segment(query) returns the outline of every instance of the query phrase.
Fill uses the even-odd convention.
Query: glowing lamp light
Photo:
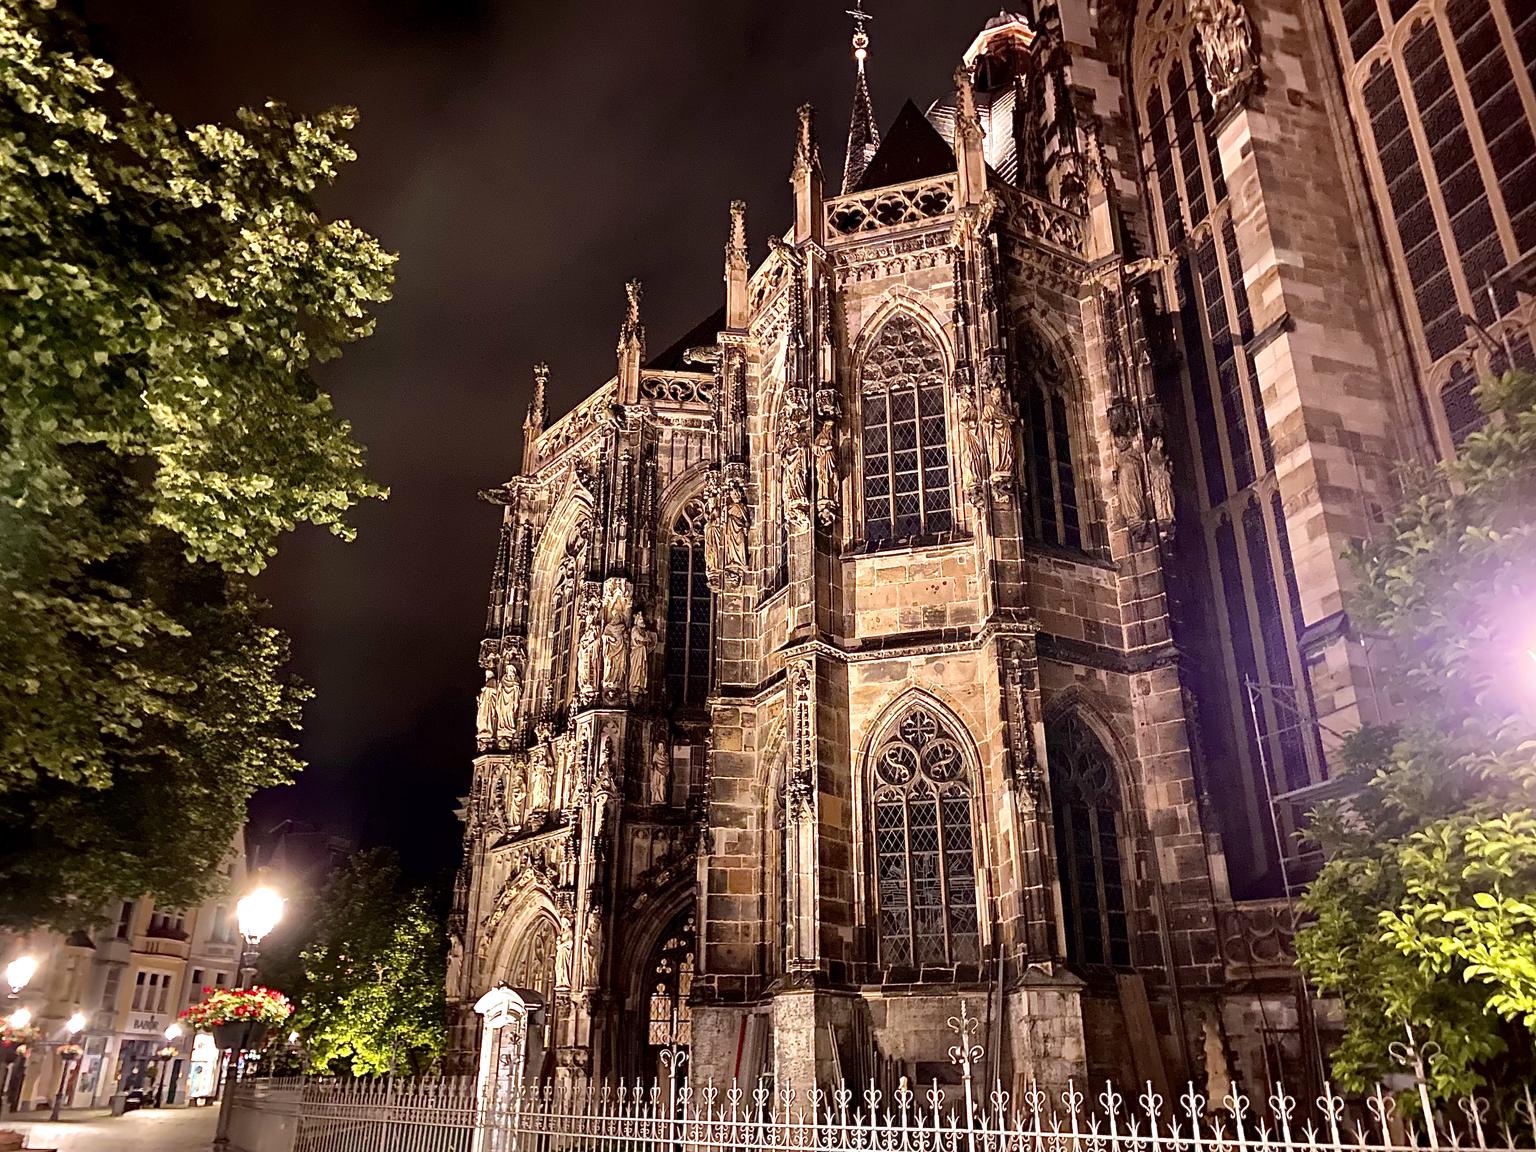
[[[297,1044],[300,1038],[300,1033],[296,1030],[289,1032],[288,1041],[289,1044]]]
[[[32,1012],[24,1006],[15,1010],[7,1019],[7,1023],[11,1028],[19,1031],[28,1027],[32,1019]]]
[[[72,1037],[80,1032],[86,1027],[87,1019],[83,1013],[78,1011],[71,1015],[65,1025],[66,1030]]]
[[[38,967],[38,961],[30,955],[24,955],[8,963],[5,970],[5,977],[13,993],[18,992],[31,981]]]
[[[164,1035],[167,1040],[173,1041],[183,1034],[183,1029],[179,1023],[173,1022],[164,1031]]]
[[[246,940],[254,943],[269,934],[282,918],[285,901],[275,890],[261,886],[239,900],[236,906],[236,912],[240,933]]]

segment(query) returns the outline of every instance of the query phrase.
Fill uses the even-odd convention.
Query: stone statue
[[[543,744],[535,744],[529,754],[528,816],[531,820],[534,815],[549,812],[552,795],[553,768],[548,746]]]
[[[1013,479],[1016,459],[1015,430],[1016,421],[1013,407],[1002,382],[995,379],[987,387],[982,410],[982,422],[991,466],[990,477],[995,488],[1002,488]]]
[[[614,698],[623,695],[627,682],[627,668],[629,633],[626,620],[609,615],[602,626],[602,686],[607,697]]]
[[[562,917],[557,936],[554,981],[556,988],[568,990],[571,986],[573,973],[574,935],[574,928],[568,919]]]
[[[808,522],[810,503],[807,489],[810,464],[810,455],[803,432],[797,425],[786,429],[780,446],[782,487],[785,508],[795,523],[803,524]]]
[[[516,731],[517,715],[523,693],[522,667],[515,656],[509,656],[503,662],[492,713],[494,728],[494,738],[497,743],[506,744],[512,740]]]
[[[1114,481],[1122,524],[1134,532],[1140,530],[1146,524],[1147,512],[1144,466],[1141,450],[1133,436],[1116,436],[1116,455],[1114,469]]]
[[[589,704],[597,699],[600,684],[602,659],[601,646],[602,640],[598,604],[587,598],[582,605],[579,638],[576,657],[576,675],[575,694],[578,704]]]
[[[509,783],[507,793],[507,816],[510,829],[516,830],[522,827],[526,820],[528,813],[525,804],[527,797],[527,786],[525,765],[520,761],[514,761],[509,771]]]
[[[1219,109],[1234,94],[1240,94],[1252,78],[1256,67],[1252,39],[1252,28],[1241,0],[1188,0],[1188,14],[1197,32],[1197,42],[1213,104]]]
[[[601,937],[601,925],[595,908],[589,910],[582,945],[582,986],[589,992],[597,990],[599,980]]]
[[[647,622],[643,609],[638,609],[635,613],[629,637],[628,676],[628,688],[631,699],[638,702],[644,697],[648,681],[652,653],[658,642],[656,629]]]
[[[820,423],[812,445],[816,482],[818,520],[824,525],[830,525],[835,517],[840,494],[837,453],[837,441],[834,420],[826,419]]]
[[[670,800],[670,783],[671,761],[669,748],[664,740],[657,740],[653,747],[648,772],[648,799],[650,804],[657,806],[667,805]]]
[[[727,486],[720,514],[723,533],[723,557],[725,572],[733,574],[738,583],[747,568],[747,511],[744,494],[739,483],[733,481]]]
[[[726,567],[725,548],[725,526],[723,512],[723,501],[718,490],[710,493],[704,532],[704,546],[706,570],[711,586],[717,590],[723,587]]]
[[[477,747],[483,750],[489,747],[494,741],[496,726],[495,703],[497,688],[492,669],[488,668],[485,671],[485,682],[478,696],[476,711],[476,737]]]
[[[1169,527],[1173,524],[1175,507],[1170,463],[1161,433],[1152,437],[1148,455],[1147,468],[1153,515],[1159,524]]]
[[[962,388],[956,391],[962,434],[962,444],[966,467],[970,480],[965,489],[967,495],[973,504],[981,505],[990,471],[987,461],[985,443],[975,402],[968,389]]]

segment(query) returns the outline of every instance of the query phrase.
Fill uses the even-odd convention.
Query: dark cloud
[[[436,874],[457,862],[453,799],[468,782],[477,650],[496,529],[494,512],[473,495],[513,473],[533,361],[552,363],[552,407],[558,413],[610,375],[625,278],[646,279],[645,318],[654,348],[663,347],[718,306],[727,202],[746,197],[755,254],[786,224],[795,107],[808,100],[818,107],[825,172],[837,180],[853,80],[844,0],[521,3],[466,0],[80,0],[102,50],[156,102],[183,120],[227,119],[236,107],[277,98],[304,110],[345,103],[361,109],[357,160],[323,199],[327,212],[352,218],[401,255],[395,300],[382,311],[377,334],[320,374],[369,450],[372,472],[394,490],[390,502],[358,512],[359,540],[350,546],[308,531],[289,539],[264,584],[277,622],[294,636],[294,669],[319,692],[307,711],[303,750],[312,765],[298,785],[258,798],[257,819],[299,816],[342,823],[366,839],[399,845],[416,874]],[[922,105],[946,87],[955,62],[996,6],[982,1],[875,0],[870,82],[883,126],[909,95]]]

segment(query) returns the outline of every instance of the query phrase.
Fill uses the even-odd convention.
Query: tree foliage
[[[294,992],[298,1005],[293,1025],[301,1035],[311,1071],[336,1074],[421,1073],[439,1060],[446,1042],[445,1001],[446,935],[425,890],[405,890],[393,853],[376,849],[359,854],[333,876],[317,900],[301,950],[302,979]]]
[[[1311,827],[1328,860],[1303,902],[1315,920],[1298,935],[1298,955],[1309,978],[1344,1000],[1348,1029],[1334,1060],[1334,1073],[1350,1087],[1361,1087],[1396,1069],[1387,1049],[1411,1026],[1421,1047],[1434,1052],[1428,1063],[1434,1091],[1445,1097],[1482,1084],[1494,1062],[1529,1066],[1536,1027],[1536,377],[1512,372],[1479,388],[1490,423],[1463,442],[1455,460],[1411,482],[1383,535],[1355,555],[1362,579],[1353,615],[1391,646],[1393,681],[1407,719],[1399,728],[1362,728],[1343,749],[1357,788],[1346,802],[1322,805]]]
[[[350,222],[321,218],[312,197],[353,155],[345,139],[356,117],[345,109],[304,118],[277,104],[239,112],[237,125],[179,126],[87,50],[77,25],[46,0],[0,1],[0,579],[0,923],[71,925],[107,899],[144,892],[167,904],[192,904],[206,892],[253,789],[287,780],[300,768],[293,740],[305,691],[282,674],[287,641],[264,623],[244,578],[261,570],[285,531],[306,522],[348,538],[347,509],[384,491],[364,477],[362,452],[310,370],[373,329],[372,308],[388,298],[394,258]]]

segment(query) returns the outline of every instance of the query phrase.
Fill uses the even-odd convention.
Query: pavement
[[[207,1152],[213,1137],[218,1109],[214,1107],[172,1107],[160,1109],[140,1109],[115,1118],[100,1110],[66,1111],[59,1122],[38,1121],[20,1122],[9,1114],[0,1120],[0,1128],[21,1131],[25,1136],[25,1149],[56,1149],[60,1152]]]

